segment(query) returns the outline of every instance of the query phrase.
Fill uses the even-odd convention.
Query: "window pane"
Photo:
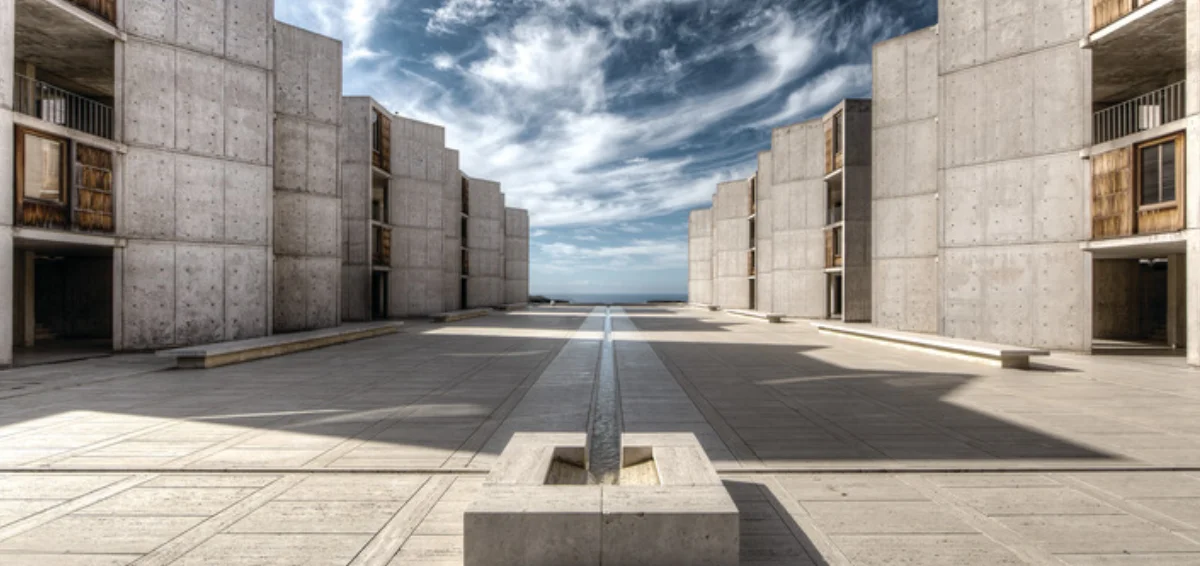
[[[24,143],[24,195],[33,198],[62,202],[62,188],[64,179],[62,177],[63,143],[31,134],[25,134]]]
[[[1141,150],[1142,187],[1142,205],[1156,204],[1160,202],[1159,181],[1159,146],[1154,146],[1145,148]]]
[[[1163,202],[1168,202],[1176,200],[1176,157],[1175,142],[1170,142],[1161,146],[1162,153],[1162,198]]]

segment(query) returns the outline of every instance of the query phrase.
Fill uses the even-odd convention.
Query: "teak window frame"
[[[1133,164],[1134,190],[1138,211],[1149,211],[1174,208],[1180,205],[1183,193],[1183,184],[1186,180],[1186,141],[1184,131],[1144,142],[1134,146]],[[1174,196],[1172,200],[1148,204],[1144,202],[1143,153],[1145,149],[1163,146],[1170,143],[1174,143],[1175,171]],[[1162,181],[1162,153],[1161,148],[1158,152],[1159,158],[1159,186],[1158,191],[1161,199],[1163,190]]]
[[[71,158],[71,144],[69,139],[38,130],[19,126],[15,126],[16,142],[15,177],[18,212],[26,199],[58,206],[66,207],[70,205],[70,177],[69,162]],[[37,196],[29,196],[25,194],[26,169],[25,164],[27,135],[44,139],[60,144],[61,150],[59,156],[59,200],[50,200]]]

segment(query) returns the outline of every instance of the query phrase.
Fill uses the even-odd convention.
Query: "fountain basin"
[[[725,566],[738,564],[739,540],[738,510],[693,434],[623,434],[623,462],[618,485],[587,485],[587,473],[583,464],[586,438],[585,434],[515,434],[484,483],[479,498],[469,506],[464,516],[464,557],[466,566],[499,565],[593,565],[676,564]]]

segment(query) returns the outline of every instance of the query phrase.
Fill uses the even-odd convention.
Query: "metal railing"
[[[113,109],[109,106],[88,98],[37,80],[18,74],[15,78],[14,102],[16,111],[58,125],[103,138],[113,139]]]
[[[1093,120],[1093,144],[1099,144],[1185,118],[1185,82],[1182,81],[1095,112]]]

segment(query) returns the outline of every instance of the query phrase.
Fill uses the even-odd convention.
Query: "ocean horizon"
[[[687,293],[530,293],[535,296],[543,296],[558,301],[569,301],[573,303],[601,303],[641,304],[652,302],[687,302]]]

